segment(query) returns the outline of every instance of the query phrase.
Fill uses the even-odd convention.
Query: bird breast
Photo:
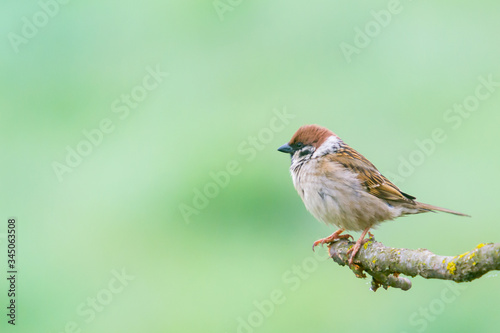
[[[328,224],[333,224],[341,228],[354,231],[360,231],[368,227],[372,227],[384,220],[392,219],[401,215],[400,208],[393,207],[386,202],[368,193],[362,186],[356,174],[334,161],[326,161],[320,158],[316,158],[297,164],[292,163],[291,170],[294,185],[305,205],[315,218]]]

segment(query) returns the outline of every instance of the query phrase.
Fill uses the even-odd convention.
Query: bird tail
[[[455,211],[444,208],[439,207],[428,204],[417,202],[416,203],[418,208],[428,211],[437,211],[444,212],[460,216],[464,216],[469,217],[471,216],[469,215]]]

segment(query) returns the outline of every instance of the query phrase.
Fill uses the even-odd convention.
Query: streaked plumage
[[[345,230],[364,231],[361,237],[357,242],[352,254],[351,261],[363,242],[364,237],[369,229],[386,220],[390,220],[406,214],[415,214],[432,211],[441,211],[458,215],[467,216],[461,213],[415,201],[416,198],[403,192],[395,185],[380,173],[372,163],[355,150],[346,144],[332,132],[325,128],[315,125],[307,125],[301,127],[293,136],[289,143],[282,146],[277,150],[291,154],[291,165],[290,170],[295,188],[301,197],[306,207],[317,219],[329,224],[334,224],[341,229],[329,237],[319,240],[314,244],[328,243],[340,237],[341,232]]]

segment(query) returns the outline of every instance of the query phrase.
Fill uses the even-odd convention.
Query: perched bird
[[[386,220],[391,220],[404,215],[438,211],[464,216],[468,215],[454,211],[415,201],[415,197],[405,193],[380,173],[372,163],[355,150],[346,144],[336,135],[328,129],[315,125],[306,125],[299,128],[289,142],[279,147],[278,151],[292,155],[290,170],[295,188],[302,199],[306,207],[316,219],[337,226],[338,230],[328,237],[318,240],[313,244],[313,248],[320,244],[331,243],[338,239],[353,236],[341,233],[345,231],[362,231],[361,237],[357,241],[352,249],[349,261],[351,266],[357,252],[365,242],[364,238],[371,228]]]

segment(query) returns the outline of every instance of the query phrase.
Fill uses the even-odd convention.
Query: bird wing
[[[379,172],[373,164],[362,155],[350,147],[344,144],[344,146],[333,155],[331,159],[346,168],[355,173],[363,186],[367,192],[381,199],[385,200],[398,202],[413,203],[414,197],[403,192],[395,185]]]

